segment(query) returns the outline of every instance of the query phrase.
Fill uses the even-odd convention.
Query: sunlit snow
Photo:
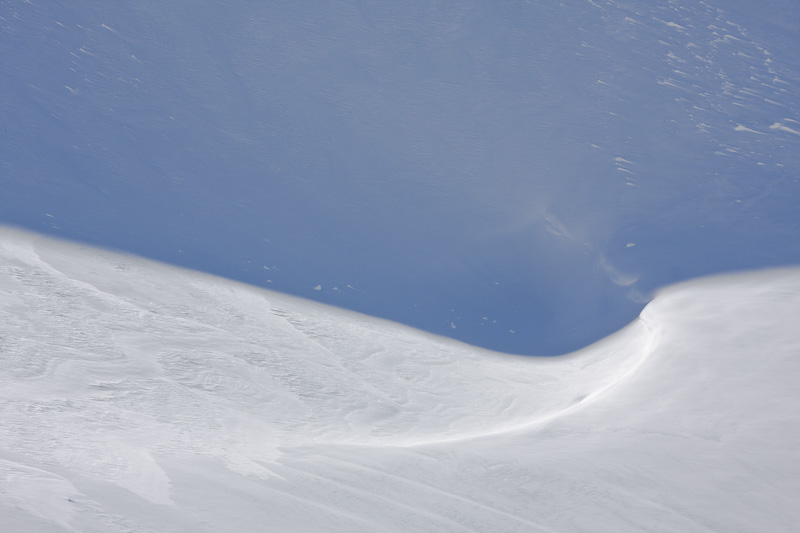
[[[3,0],[0,4],[0,532],[22,532],[557,532],[787,532],[800,530],[800,329],[800,4],[795,0],[651,0],[340,2]]]
[[[70,531],[790,531],[800,522],[800,459],[796,377],[800,369],[800,269],[787,269],[704,279],[663,290],[634,322],[614,335],[568,357],[541,359],[493,353],[384,321],[174,267],[6,228],[0,233],[0,517],[8,532]]]

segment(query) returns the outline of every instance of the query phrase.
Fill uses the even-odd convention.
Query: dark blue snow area
[[[800,247],[800,5],[792,0],[524,2],[220,1],[37,2],[7,0],[0,3],[0,221],[110,247],[387,318],[492,349],[527,354],[556,354],[580,348],[634,320],[655,287],[709,273],[799,263]]]

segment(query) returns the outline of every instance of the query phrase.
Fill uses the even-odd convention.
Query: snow
[[[56,474],[4,459],[0,459],[0,478],[3,482],[0,492],[5,503],[36,517],[56,523],[68,531],[75,531],[69,525],[74,513],[71,497],[78,493],[77,489],[68,481]]]
[[[786,132],[791,133],[796,135],[800,135],[800,131],[790,128],[779,122],[774,122],[770,127],[770,129],[772,129]]]
[[[739,124],[734,129],[735,131],[740,132],[745,132],[754,133],[762,135],[765,133],[761,132],[760,132]]]
[[[700,275],[800,264],[800,60],[800,5],[795,0],[662,2],[639,0],[548,3],[438,0],[427,4],[379,2],[131,2],[0,2],[0,225],[0,265],[0,530],[16,532],[327,531],[795,531],[800,521],[800,430],[798,406],[800,269],[787,268],[705,278]]]
[[[701,279],[661,290],[628,327],[578,352],[556,358],[531,358],[490,352],[389,322],[131,256],[3,227],[0,231],[0,412],[0,519],[17,531],[729,531],[790,531],[800,520],[800,467],[798,403],[800,269],[771,270]]]
[[[113,248],[392,320],[502,352],[544,355],[574,351],[624,326],[641,312],[643,302],[630,296],[704,274],[800,263],[800,191],[795,181],[800,163],[799,127],[800,83],[798,4],[795,0],[731,1],[496,2],[437,0],[426,7],[407,2],[317,2],[313,9],[303,3],[231,1],[212,3],[84,0],[60,2],[0,1],[0,222]],[[616,284],[604,273],[603,260],[620,271],[642,273],[630,286]],[[482,315],[497,318],[502,327],[479,327]],[[623,252],[626,242],[642,242],[635,254]],[[361,292],[331,289],[350,284]],[[453,330],[451,308],[461,317]]]

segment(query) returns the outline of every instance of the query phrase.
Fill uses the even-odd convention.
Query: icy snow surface
[[[558,358],[526,358],[490,352],[391,323],[175,267],[6,228],[0,230],[0,522],[6,532],[313,531],[793,531],[800,522],[800,467],[797,376],[800,371],[800,269],[786,269],[704,279],[665,289],[645,309],[640,318],[616,334],[578,352]]]

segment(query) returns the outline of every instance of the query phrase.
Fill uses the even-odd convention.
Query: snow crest
[[[7,228],[0,230],[0,471],[7,482],[1,516],[16,516],[22,530],[38,531],[44,521],[61,530],[175,530],[203,520],[218,526],[238,515],[236,530],[257,530],[265,509],[284,509],[270,515],[277,530],[409,530],[424,524],[436,530],[484,529],[489,523],[504,530],[587,530],[581,518],[551,512],[578,504],[621,530],[639,530],[655,523],[689,532],[770,523],[774,531],[798,518],[792,506],[780,504],[796,495],[798,421],[794,413],[800,341],[793,319],[800,308],[800,270],[786,270],[699,280],[664,290],[629,327],[583,350],[558,358],[518,357],[490,352],[373,318],[129,256],[58,241]],[[754,486],[765,498],[740,506],[746,486]]]

